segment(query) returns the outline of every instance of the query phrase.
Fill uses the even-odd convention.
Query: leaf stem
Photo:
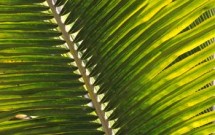
[[[57,9],[52,2],[52,0],[46,0],[49,6],[56,21],[58,25],[60,30],[62,33],[62,37],[66,42],[68,46],[78,68],[80,73],[81,74],[85,84],[87,90],[92,101],[92,103],[100,120],[104,131],[106,135],[112,135],[112,130],[113,129],[109,128],[109,123],[107,119],[105,117],[105,113],[102,109],[101,105],[98,101],[97,95],[94,92],[94,87],[91,83],[90,85],[90,78],[86,73],[86,68],[82,66],[82,60],[78,57],[78,53],[75,49],[74,45],[75,45],[73,41],[72,42],[69,34],[66,30],[66,28],[64,24],[61,20],[61,18],[59,14],[57,13]]]

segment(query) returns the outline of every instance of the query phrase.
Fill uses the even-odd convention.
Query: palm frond
[[[115,120],[112,129],[118,128],[117,134],[127,134],[131,135],[148,134],[182,134],[184,133],[191,134],[195,132],[206,133],[214,133],[213,116],[213,112],[196,115],[215,104],[214,96],[214,86],[207,87],[199,91],[204,86],[214,80],[214,59],[207,59],[215,53],[214,41],[215,33],[214,1],[196,0],[164,0],[154,1],[150,0],[130,1],[122,1],[118,0],[110,1],[72,1],[68,0],[63,3],[55,6],[63,6],[60,15],[65,18],[65,23],[70,29],[67,31],[74,37],[74,41],[78,47],[78,51],[82,53],[82,60],[86,62],[86,66],[90,71],[90,76],[95,78],[94,85],[99,87],[97,94],[103,94],[101,103],[106,103],[105,111],[112,111],[108,120]],[[56,1],[60,4],[60,0]]]
[[[215,104],[213,79],[215,80],[214,62],[215,44],[215,15],[215,0],[138,0],[134,1],[116,0],[55,0],[55,4],[50,0],[36,0],[32,1],[20,0],[0,0],[0,7],[0,127],[0,133],[8,135],[38,134],[89,135],[112,134],[111,128],[116,135],[201,134],[211,134],[215,132],[214,127],[215,114],[211,107]],[[87,104],[93,104],[92,108]]]
[[[44,134],[72,134],[93,135],[104,134],[100,129],[101,125],[97,121],[98,118],[95,114],[95,110],[87,105],[91,100],[84,97],[87,93],[83,86],[84,84],[78,80],[82,77],[76,73],[77,67],[73,65],[74,60],[67,56],[69,50],[64,47],[65,41],[60,39],[61,32],[57,30],[57,24],[53,22],[53,16],[50,12],[48,7],[43,4],[44,0],[29,1],[23,0],[1,0],[0,5],[0,80],[0,134],[9,135],[9,134],[18,135],[29,134],[33,135]],[[17,119],[17,116],[26,116],[27,115],[28,119],[22,118]]]

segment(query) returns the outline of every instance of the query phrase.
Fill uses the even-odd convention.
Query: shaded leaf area
[[[95,110],[87,105],[91,100],[84,97],[87,93],[83,86],[83,83],[78,80],[82,77],[78,74],[74,73],[78,68],[72,65],[73,59],[65,56],[68,54],[69,50],[62,46],[65,42],[58,37],[62,34],[56,29],[57,25],[50,20],[54,17],[49,12],[49,7],[45,6],[44,0],[36,0],[32,1],[20,0],[1,0],[0,3],[0,134],[5,135],[36,135],[40,134],[83,135],[96,135],[104,133],[98,129],[102,126],[97,121],[98,118],[95,114]],[[16,118],[18,116],[24,116],[27,115],[30,119]]]
[[[208,58],[215,53],[215,45],[214,41],[215,33],[215,27],[214,4],[214,0],[209,1],[201,0],[140,0],[134,1],[112,0],[107,1],[103,0],[78,0],[74,1],[70,0],[57,0],[56,7],[63,6],[60,15],[66,17],[64,23],[70,27],[69,33],[74,35],[74,42],[78,45],[78,49],[82,54],[82,60],[86,61],[86,68],[90,69],[90,76],[95,78],[94,86],[100,86],[96,94],[103,94],[101,103],[106,103],[105,112],[112,111],[111,115],[107,119],[114,120],[112,128],[117,130],[117,135],[135,135],[192,134],[209,134],[215,132],[215,125],[211,124],[215,119],[214,112],[201,113],[215,104],[214,94],[215,90],[214,86],[204,87],[215,79],[215,73],[214,69],[215,65],[214,59]]]

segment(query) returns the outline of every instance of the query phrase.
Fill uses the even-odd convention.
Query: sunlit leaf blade
[[[1,15],[0,22],[18,22],[33,21],[38,21],[52,19],[53,17],[52,15],[45,13],[15,13],[13,14],[0,14]]]
[[[111,127],[116,135],[130,135],[207,134],[214,133],[215,114],[211,107],[215,104],[214,92],[215,88],[213,83],[215,75],[214,66],[215,40],[215,0],[206,1],[202,0],[141,0],[135,1],[113,0],[57,0],[52,2],[65,26],[66,30],[77,47],[77,53],[80,57],[82,66],[87,69],[82,72],[89,71],[89,79],[95,87],[94,93],[98,95],[99,103],[104,104],[104,108],[99,108],[105,111]],[[97,117],[94,108],[89,106],[91,100],[86,97],[87,92],[84,87],[85,82],[79,81],[84,79],[78,74],[74,59],[69,57],[69,50],[65,47],[65,42],[58,36],[67,37],[63,29],[61,34],[62,26],[55,23],[56,14],[52,14],[44,0],[36,0],[32,2],[24,0],[1,0],[0,5],[0,122],[0,134],[13,134],[17,135],[28,134],[35,135],[39,134],[88,135],[94,135],[104,134],[101,130],[101,124],[97,122]],[[17,120],[17,114],[26,114],[33,117]]]
[[[9,39],[11,40],[5,39],[0,39],[0,48],[3,49],[8,48],[23,47],[50,47],[58,45],[61,45],[65,43],[65,41],[58,39],[35,39],[31,38],[33,39]]]
[[[54,55],[61,53],[60,54],[68,53],[70,51],[68,50],[63,48],[55,47],[57,48],[52,47],[54,48],[45,47],[45,46],[43,47],[20,47],[14,48],[4,49],[0,50],[0,53],[3,55],[26,55],[24,54],[28,55],[30,53],[33,55],[40,55],[38,54],[44,55],[44,53],[48,53]]]
[[[74,38],[74,42],[78,45],[78,50],[81,54],[81,58],[90,72],[89,76],[95,78],[94,85],[98,87],[96,93],[101,95],[101,103],[105,103],[104,108],[108,115],[108,119],[113,120],[112,128],[116,129],[116,135],[140,135],[144,134],[148,135],[163,134],[209,134],[214,132],[213,128],[214,114],[210,109],[215,103],[214,96],[214,87],[211,82],[214,80],[215,72],[214,73],[215,62],[213,56],[215,52],[214,42],[215,32],[215,9],[214,0],[210,1],[200,0],[166,0],[156,1],[150,0],[128,1],[97,1],[93,5],[78,1],[73,2],[68,0],[64,5],[60,14],[66,18],[65,24],[70,26],[69,32]]]
[[[100,130],[101,124],[97,121],[98,117],[95,114],[95,109],[91,107],[87,104],[91,104],[91,100],[84,96],[88,94],[84,87],[84,83],[80,81],[81,75],[77,74],[77,68],[74,64],[74,59],[68,56],[69,50],[65,47],[65,42],[60,38],[61,32],[57,29],[58,25],[52,20],[53,16],[46,5],[45,0],[25,1],[27,0],[1,0],[0,3],[0,82],[0,134],[7,135],[11,134],[15,135],[32,134],[30,135],[47,134],[69,134],[98,135],[104,132]],[[19,118],[19,116],[27,115],[27,118]]]
[[[52,23],[46,22],[18,22],[20,23],[12,22],[3,22],[5,23],[1,23],[0,28],[2,30],[33,30],[48,29],[48,28],[52,29],[57,27],[57,25]]]
[[[49,9],[49,7],[41,5],[22,5],[14,6],[0,5],[0,13],[8,13],[6,14],[11,13],[20,13],[29,12],[27,13],[42,11],[47,11],[45,10]]]
[[[30,5],[34,3],[41,3],[45,1],[46,0],[36,0],[32,1],[20,0],[1,0],[0,3],[0,5],[24,5],[29,4]]]

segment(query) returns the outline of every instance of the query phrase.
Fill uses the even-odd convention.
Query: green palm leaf
[[[71,62],[75,61],[71,58],[65,56],[70,51],[62,46],[65,42],[60,39],[61,32],[56,29],[57,25],[51,21],[53,17],[49,12],[49,7],[42,5],[44,1],[27,2],[21,0],[13,1],[1,1],[0,18],[1,23],[0,24],[1,30],[0,39],[1,37],[0,46],[0,74],[0,94],[0,133],[7,135],[11,134],[15,135],[22,134],[84,134],[103,134],[103,131],[98,130],[102,125],[96,122],[98,117],[95,114],[94,109],[86,105],[92,101],[84,97],[87,93],[83,87],[83,83],[78,80],[82,76],[73,72],[78,69]],[[25,114],[36,118],[25,120],[13,120],[18,114]]]
[[[203,0],[140,0],[136,1],[114,0],[57,0],[53,2],[49,0],[39,0],[32,2],[20,0],[1,0],[0,5],[0,121],[0,134],[14,134],[18,135],[27,134],[35,135],[40,134],[96,135],[103,134],[130,135],[209,134],[215,133],[214,122],[214,111],[210,108],[215,104],[213,79],[215,81],[214,62],[215,45],[214,41],[215,33],[215,9],[214,0],[207,1]],[[15,120],[17,114],[26,114],[30,116],[36,116],[36,118],[25,120]],[[92,100],[93,107],[88,106]]]

